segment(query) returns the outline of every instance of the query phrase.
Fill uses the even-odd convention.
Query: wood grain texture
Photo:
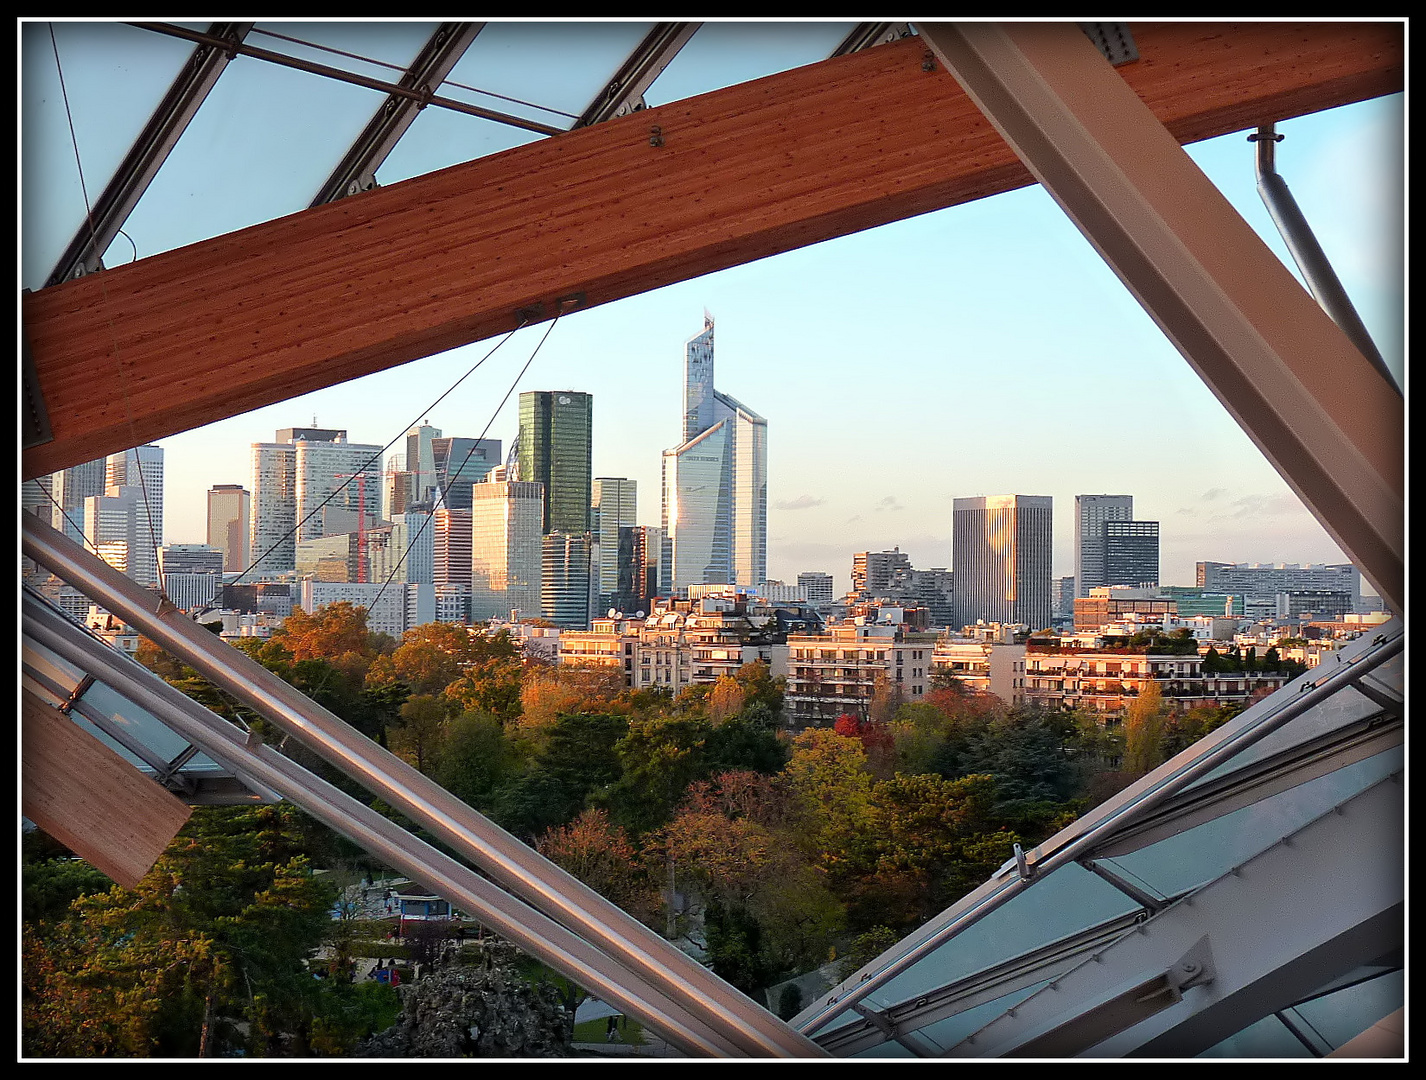
[[[549,319],[561,297],[581,292],[588,307],[809,244],[1027,185],[1030,175],[944,69],[923,70],[924,45],[906,39],[560,135],[24,296],[21,313],[55,439],[24,452],[22,476],[32,477],[510,330],[521,310],[538,304]],[[1142,59],[1117,70],[1182,143],[1401,90],[1404,80],[1404,30],[1396,24],[1192,24],[1131,24]],[[656,124],[664,145],[649,144]]]
[[[21,786],[23,815],[121,885],[132,889],[150,868],[190,815],[192,809],[27,688],[22,688]]]

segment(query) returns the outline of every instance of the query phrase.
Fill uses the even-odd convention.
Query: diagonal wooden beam
[[[28,478],[507,331],[533,306],[550,318],[563,298],[580,293],[583,305],[598,304],[831,238],[1027,185],[1033,178],[956,83],[916,39],[907,39],[570,132],[24,296],[21,316],[54,439],[25,451],[22,472]],[[1400,24],[1187,24],[1130,24],[1143,59],[1116,70],[1182,143],[1402,90],[1404,32]]]

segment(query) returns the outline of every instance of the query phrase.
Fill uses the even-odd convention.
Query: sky
[[[1038,185],[859,233],[561,317],[502,408],[500,404],[549,324],[517,332],[437,407],[433,403],[496,343],[481,342],[159,441],[165,450],[165,541],[204,542],[206,490],[219,482],[251,485],[249,447],[292,425],[346,428],[351,441],[385,445],[424,420],[450,435],[514,439],[519,391],[567,389],[594,395],[593,475],[636,479],[641,524],[658,524],[661,452],[681,438],[683,350],[709,310],[717,324],[715,384],[769,421],[768,573],[790,583],[803,571],[828,571],[845,591],[854,551],[901,548],[917,567],[951,567],[951,504],[956,497],[1014,493],[1054,497],[1055,575],[1072,574],[1075,494],[1132,494],[1137,519],[1160,521],[1162,583],[1192,585],[1195,562],[1342,562],[1345,557],[1050,198]],[[1404,105],[1399,95],[1280,123],[1276,163],[1384,356],[1401,381],[1404,350]],[[228,126],[192,131],[193,148],[169,162],[175,177],[142,204],[106,260],[121,261],[298,208],[227,184],[261,185],[259,176],[233,176],[214,155],[254,153]],[[721,26],[650,91],[650,105],[763,73],[778,62],[759,50],[824,57],[842,31],[833,25]],[[62,145],[25,141],[22,281],[69,237],[64,191],[77,187],[67,130]],[[81,43],[59,36],[62,57],[74,49],[65,89],[84,161],[116,161],[130,137],[104,97],[115,73],[97,68],[85,83]],[[1274,251],[1297,273],[1255,189],[1253,145],[1240,133],[1188,147],[1191,156]],[[22,118],[36,131],[59,101],[43,67],[49,38],[25,38]],[[291,89],[286,75],[231,90],[259,112]],[[415,139],[381,182],[436,168]],[[131,93],[166,84],[172,73],[158,59],[124,76]],[[638,29],[612,24],[594,35],[613,56]],[[421,135],[437,146],[450,125],[470,128],[469,118],[446,113]],[[577,87],[540,100],[577,113],[585,92]],[[543,83],[526,72],[502,92],[528,95]],[[417,28],[395,23],[378,36],[417,40]],[[54,194],[29,200],[42,165]],[[369,116],[369,98],[343,97],[355,118]],[[524,133],[501,127],[489,137],[524,142]],[[188,49],[174,42],[162,62]],[[369,26],[361,49],[373,56]]]

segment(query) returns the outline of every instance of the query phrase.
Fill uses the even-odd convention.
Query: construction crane
[[[357,583],[367,583],[367,563],[365,487],[368,473],[360,472],[356,474],[333,474],[334,479],[356,479],[358,483],[357,572]]]

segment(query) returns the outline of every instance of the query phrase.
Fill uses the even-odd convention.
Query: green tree
[[[1167,712],[1157,680],[1145,680],[1139,695],[1133,700],[1126,713],[1124,723],[1125,737],[1124,770],[1134,777],[1141,776],[1158,766],[1164,759],[1165,728]]]

